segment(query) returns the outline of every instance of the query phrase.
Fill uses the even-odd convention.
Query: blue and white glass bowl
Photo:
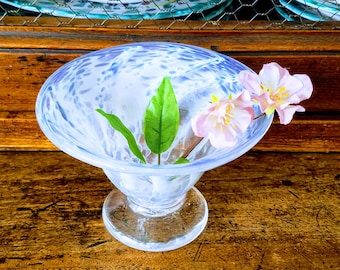
[[[107,198],[103,207],[103,220],[108,231],[117,239],[131,247],[149,251],[163,251],[178,248],[194,240],[203,230],[207,222],[208,210],[204,197],[194,186],[204,172],[229,162],[240,156],[253,147],[263,136],[272,122],[272,118],[262,117],[256,120],[240,138],[238,144],[233,148],[215,149],[204,139],[189,155],[189,164],[171,165],[191,144],[195,137],[191,130],[190,119],[210,102],[212,93],[222,98],[243,90],[236,77],[240,71],[248,68],[234,59],[213,51],[189,45],[163,42],[148,42],[123,45],[96,51],[78,58],[64,65],[48,78],[40,90],[36,103],[36,116],[42,130],[49,139],[64,152],[80,160],[103,169],[106,175],[116,187]],[[142,136],[142,116],[151,97],[158,87],[164,76],[168,76],[171,81],[180,107],[181,119],[177,137],[167,153],[162,154],[163,165],[150,164],[146,165],[140,163],[131,153],[124,138],[110,127],[106,119],[96,112],[97,108],[118,115],[133,133],[148,159],[152,161],[152,154],[148,152]]]

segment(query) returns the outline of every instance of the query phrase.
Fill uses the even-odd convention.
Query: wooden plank
[[[0,52],[0,83],[3,87],[0,91],[0,111],[33,111],[36,97],[40,88],[46,79],[61,66],[88,51],[58,51],[12,50],[9,52]],[[290,52],[289,54],[277,53],[273,54],[257,53],[256,54],[232,53],[231,56],[244,63],[258,72],[264,63],[275,61],[290,69],[291,73],[305,73],[310,75],[314,85],[314,90],[313,97],[304,103],[304,105],[308,111],[340,111],[340,107],[339,103],[340,97],[339,84],[340,54],[333,54],[328,52],[315,54]]]
[[[340,235],[339,225],[340,219],[339,166],[340,154],[293,153],[260,153],[252,152],[228,164],[206,173],[196,186],[204,194],[210,209],[207,228],[194,242],[180,249],[171,252],[151,253],[134,250],[123,245],[112,238],[105,230],[101,217],[102,202],[113,187],[101,170],[77,161],[60,152],[0,152],[0,209],[2,217],[0,221],[0,268],[9,269],[56,269],[161,269],[168,270],[176,268],[187,269],[339,269]]]
[[[36,96],[45,80],[58,68],[67,62],[81,55],[78,53],[74,53],[70,54],[61,52],[57,54],[53,53],[48,55],[44,52],[35,52],[31,50],[26,51],[6,52],[0,52],[0,82],[2,87],[0,91],[0,111],[33,111],[34,109]]]
[[[219,31],[173,30],[146,29],[146,31],[139,29],[125,29],[85,28],[25,27],[14,27],[4,26],[0,32],[0,47],[4,49],[0,50],[0,80],[2,87],[0,94],[0,120],[2,124],[0,127],[1,149],[56,150],[41,133],[33,115],[35,100],[39,90],[44,81],[58,68],[65,63],[87,52],[109,46],[131,42],[148,40],[177,41],[214,49],[230,55],[258,71],[264,63],[276,61],[290,69],[292,73],[306,73],[310,75],[314,84],[314,93],[311,99],[303,103],[312,118],[305,122],[298,121],[288,127],[284,127],[274,124],[271,133],[257,146],[257,150],[288,151],[339,151],[339,128],[338,119],[340,94],[338,83],[338,71],[340,70],[339,37],[334,31],[298,31],[294,30],[284,31],[231,31],[223,30]],[[326,113],[328,122],[321,121],[313,112]]]
[[[256,145],[254,149],[260,151],[276,151],[299,152],[340,152],[340,117],[335,115],[326,116],[326,117],[311,116],[305,115],[298,115],[290,124],[286,126],[279,124],[277,118],[274,122],[269,131],[261,141]],[[36,120],[34,112],[18,112],[14,113],[0,112],[0,151],[9,150],[58,150],[44,135],[41,131]]]
[[[304,52],[309,51],[313,52],[320,51],[339,51],[340,37],[337,31],[329,30],[315,30],[311,31],[303,30],[233,30],[213,29],[207,30],[201,29],[197,30],[185,29],[170,29],[126,28],[127,27],[120,28],[86,27],[88,28],[72,27],[6,26],[1,26],[0,37],[0,48],[6,49],[10,48],[24,49],[28,48],[37,49],[49,49],[94,50],[116,45],[134,42],[151,41],[169,41],[185,43],[213,49],[220,51],[246,52],[293,51],[297,51]]]
[[[276,151],[299,152],[339,152],[340,148],[340,119],[336,115],[332,115],[327,119],[320,119],[309,117],[307,113],[304,117],[297,117],[288,125],[280,125],[276,118],[272,126],[266,135],[254,149],[264,151]]]
[[[45,136],[40,129],[35,116],[35,112],[0,112],[0,150],[36,150],[58,150]]]

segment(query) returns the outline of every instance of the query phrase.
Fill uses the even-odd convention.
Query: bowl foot
[[[144,215],[135,211],[136,207],[129,207],[130,202],[125,195],[116,189],[111,192],[106,199],[103,206],[103,219],[105,226],[112,236],[126,245],[139,250],[156,252],[167,251],[179,248],[189,243],[199,236],[206,226],[208,218],[208,209],[206,201],[202,194],[194,187],[187,192],[182,204],[173,211],[164,216],[157,216],[153,217],[148,215]]]

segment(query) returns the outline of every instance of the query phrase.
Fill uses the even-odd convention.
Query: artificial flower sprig
[[[238,135],[244,132],[250,124],[264,114],[269,116],[276,111],[278,113],[281,125],[290,123],[296,111],[302,112],[306,110],[301,106],[296,104],[306,99],[310,98],[313,88],[310,78],[304,74],[290,75],[288,70],[274,62],[264,65],[259,74],[246,70],[239,72],[238,79],[244,90],[236,96],[218,100],[214,97],[208,110],[202,112],[193,118],[191,122],[192,128],[196,136],[201,137],[208,137],[212,145],[217,148],[234,146],[237,142]],[[254,117],[254,112],[253,107],[254,103],[259,105],[262,114]]]
[[[304,108],[297,104],[311,96],[313,88],[310,78],[304,74],[290,75],[288,70],[274,62],[264,65],[259,74],[246,70],[240,72],[237,79],[244,89],[237,95],[221,99],[213,95],[209,106],[191,119],[191,126],[194,133],[199,139],[174,163],[182,163],[189,162],[186,158],[188,154],[204,137],[208,138],[212,146],[218,148],[231,147],[237,144],[239,135],[245,132],[251,123],[260,117],[265,115],[268,117],[276,111],[278,113],[281,125],[290,123],[295,112],[304,112]],[[169,149],[176,136],[180,119],[178,104],[169,78],[165,77],[156,93],[152,98],[145,112],[143,127],[145,141],[151,152],[158,155],[158,164],[162,163],[160,159],[161,154]],[[147,163],[131,132],[124,125],[117,116],[105,113],[102,109],[97,109],[110,123],[113,128],[120,132],[127,139],[131,152],[144,163]],[[254,109],[254,104],[258,104],[261,111],[260,115],[255,116]]]
[[[295,112],[302,112],[306,111],[303,107],[297,104],[302,101],[310,98],[313,90],[312,82],[308,75],[304,74],[300,74],[290,75],[288,70],[280,66],[278,63],[273,62],[268,64],[264,64],[258,75],[249,71],[241,71],[239,75],[239,81],[243,86],[247,90],[251,93],[252,99],[259,104],[262,112],[269,116],[275,111],[278,113],[281,125],[290,123]]]

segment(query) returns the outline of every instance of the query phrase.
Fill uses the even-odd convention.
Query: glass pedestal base
[[[167,251],[179,248],[189,243],[199,236],[204,229],[208,219],[208,209],[206,201],[202,194],[193,186],[182,199],[169,208],[172,210],[164,209],[164,215],[159,214],[161,210],[156,211],[155,215],[150,214],[142,207],[136,205],[132,202],[122,193],[116,189],[111,192],[106,199],[103,206],[103,221],[108,231],[118,240],[126,245],[139,250],[159,252],[163,251]]]

